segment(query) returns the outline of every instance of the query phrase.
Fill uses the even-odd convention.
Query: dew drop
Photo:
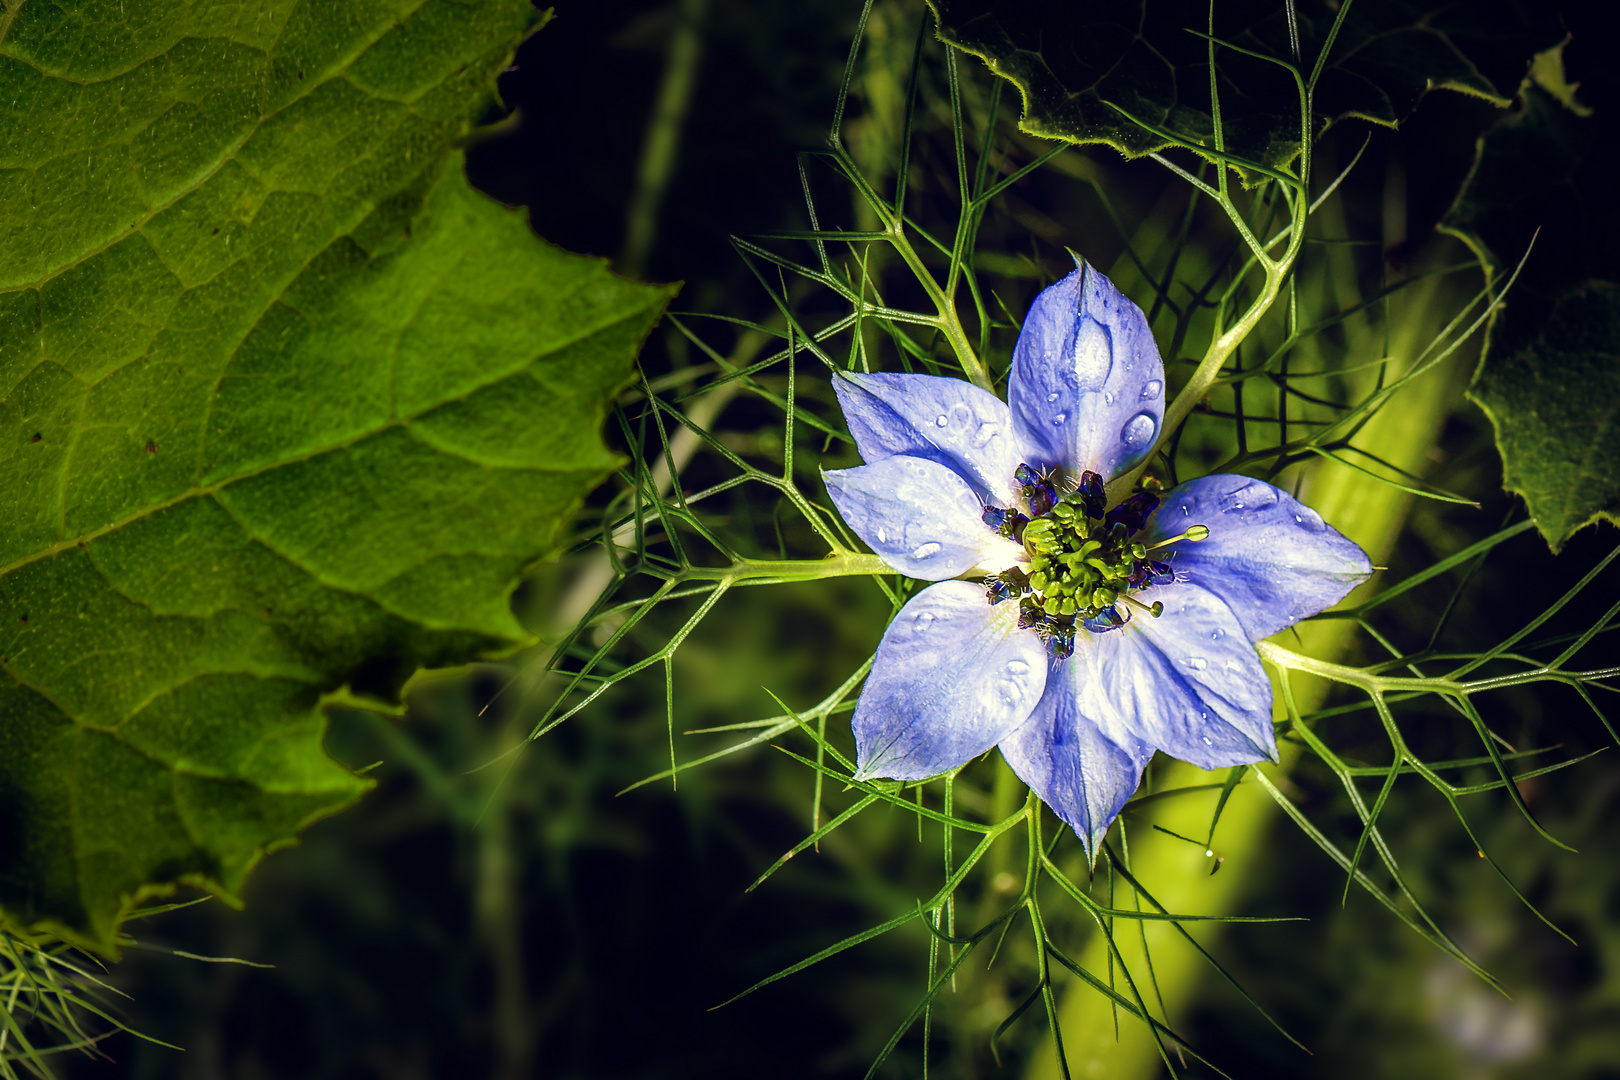
[[[1219,641],[1226,635],[1226,631],[1221,628],[1215,628],[1211,634],[1211,641]]]
[[[1299,514],[1294,515],[1296,523],[1303,523],[1303,518]]]
[[[887,543],[889,539],[887,531],[883,528],[879,528],[876,533],[877,540],[881,543]]]
[[[926,632],[935,620],[935,615],[929,611],[923,611],[916,615],[913,622],[913,631],[920,634]]]
[[[1021,702],[1024,696],[1024,685],[1015,679],[1001,680],[1000,687],[1003,700],[1008,707],[1015,707]]]
[[[943,428],[947,426],[949,422],[947,415],[940,414],[936,420],[936,425]]]
[[[964,429],[977,420],[977,418],[971,409],[965,404],[958,403],[949,408],[949,422],[956,427]]]
[[[1075,384],[1081,392],[1094,392],[1103,388],[1111,371],[1114,348],[1109,330],[1105,325],[1089,317],[1081,317],[1077,322],[1072,361]]]
[[[971,440],[975,448],[983,448],[1000,433],[997,425],[993,423],[982,423]]]
[[[1054,426],[1061,426],[1067,421],[1067,413],[1060,412],[1053,415],[1053,422]]]
[[[1205,736],[1201,738],[1205,745],[1212,746],[1212,741],[1209,737]]]
[[[1201,671],[1208,667],[1208,661],[1202,657],[1188,657],[1184,662],[1193,669]]]
[[[1053,392],[1048,395],[1047,399],[1048,403],[1054,403],[1058,401],[1060,395],[1057,392]]]
[[[1241,671],[1243,666],[1239,660],[1235,659],[1228,659],[1223,666],[1226,671],[1235,673]]]
[[[1208,712],[1201,712],[1200,717],[1201,720],[1208,720]]]
[[[1105,405],[1112,405],[1114,401],[1115,396],[1111,390],[1104,393],[1104,401]]]
[[[928,559],[943,549],[941,543],[929,541],[922,544],[916,548],[911,553],[912,557],[919,560]]]
[[[1151,443],[1157,431],[1157,421],[1150,413],[1142,412],[1133,417],[1121,428],[1121,437],[1127,446],[1133,449],[1143,448]]]
[[[1159,380],[1151,380],[1143,385],[1140,396],[1142,400],[1155,400],[1161,395],[1163,383]]]
[[[1024,661],[1015,659],[1008,662],[1006,666],[1006,671],[1010,674],[1016,676],[1020,676],[1028,672],[1030,666]]]

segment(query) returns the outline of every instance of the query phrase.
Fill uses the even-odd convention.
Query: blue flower
[[[1098,272],[1083,266],[1036,297],[1015,347],[1006,402],[962,380],[915,374],[851,374],[834,383],[864,466],[824,474],[831,498],[852,529],[893,568],[934,583],[913,597],[887,628],[853,716],[859,778],[923,779],[951,770],[997,745],[1014,771],[1078,834],[1093,854],[1156,749],[1206,769],[1276,759],[1270,684],[1252,644],[1338,602],[1371,573],[1366,555],[1309,509],[1272,485],[1238,475],[1208,475],[1161,494],[1146,489],[1107,509],[1103,484],[1137,465],[1153,446],[1163,418],[1164,368],[1143,313]]]

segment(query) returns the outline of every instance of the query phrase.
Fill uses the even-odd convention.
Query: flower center
[[[1144,604],[1131,594],[1175,579],[1169,564],[1150,558],[1150,548],[1133,539],[1160,502],[1151,491],[1137,492],[1104,514],[1105,497],[1102,479],[1096,472],[1084,471],[1074,489],[1058,494],[1065,485],[1059,473],[1040,474],[1025,463],[1014,474],[1031,514],[1027,517],[1015,508],[986,507],[982,519],[1002,535],[1022,542],[1028,555],[1028,567],[1015,567],[986,579],[987,599],[992,605],[1015,598],[1020,604],[1019,626],[1037,631],[1047,641],[1050,654],[1059,659],[1071,656],[1077,628],[1099,633],[1125,626],[1136,607],[1157,618],[1163,610],[1163,603]],[[1196,525],[1177,539],[1204,539],[1209,529]]]

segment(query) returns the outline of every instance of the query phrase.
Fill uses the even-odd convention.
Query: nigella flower
[[[1095,851],[1156,749],[1206,769],[1276,759],[1270,684],[1252,644],[1334,604],[1371,573],[1366,555],[1309,509],[1272,485],[1238,475],[1210,475],[1161,494],[1144,489],[1108,509],[1103,485],[1138,464],[1154,444],[1163,417],[1164,369],[1145,317],[1103,274],[1083,266],[1036,297],[1015,347],[1006,403],[965,381],[917,374],[853,374],[834,383],[864,466],[824,474],[833,503],[860,538],[901,574],[937,582],[915,595],[886,629],[853,717],[859,778],[924,779],[953,769],[997,745],[1015,772]]]

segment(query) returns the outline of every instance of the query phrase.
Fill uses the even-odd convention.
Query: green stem
[[[891,244],[911,270],[938,312],[938,318],[934,324],[945,337],[969,381],[990,393],[997,393],[988,371],[969,340],[957,312],[953,294],[948,294],[933,277],[904,233],[904,222],[896,214],[887,225]]]
[[[745,581],[769,583],[804,581],[847,576],[876,575],[890,575],[896,572],[877,555],[841,551],[832,553],[823,559],[783,560],[738,560],[725,567],[690,567],[670,576],[676,584],[691,581],[713,581],[729,585]]]
[[[1279,260],[1273,261],[1257,253],[1255,258],[1264,260],[1265,282],[1259,294],[1240,319],[1213,340],[1192,376],[1166,410],[1155,446],[1134,469],[1114,479],[1108,486],[1109,502],[1118,502],[1133,490],[1141,474],[1170,437],[1214,384],[1226,362],[1237,348],[1254,330],[1278,298],[1303,245],[1309,208],[1303,190],[1289,199],[1293,218],[1287,250]],[[1227,195],[1220,196],[1223,206],[1235,222],[1241,222],[1241,217]]]
[[[707,12],[708,0],[681,0],[675,31],[669,41],[667,63],[644,141],[637,173],[636,187],[627,211],[625,248],[619,260],[620,271],[637,278],[643,273],[656,236],[660,206],[675,167],[682,129],[689,110],[703,54],[702,24]]]

